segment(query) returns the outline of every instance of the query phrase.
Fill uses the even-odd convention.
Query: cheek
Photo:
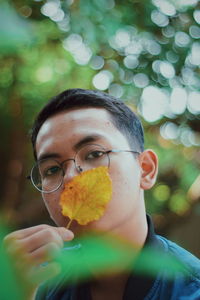
[[[119,201],[123,198],[124,201],[136,198],[138,194],[139,190],[140,175],[138,166],[135,162],[131,164],[130,162],[121,165],[113,164],[109,171],[112,180],[113,192],[113,199],[115,199]]]
[[[55,209],[58,205],[59,207],[59,197],[58,193],[54,193],[56,192],[48,194],[43,194],[42,197],[46,207],[47,207],[48,210],[53,208]]]
[[[63,222],[65,218],[63,216],[61,212],[61,208],[59,204],[59,201],[60,193],[59,193],[53,192],[55,193],[47,194],[43,194],[43,200],[51,218],[57,225],[62,225]],[[64,222],[66,226],[66,220],[65,222]]]

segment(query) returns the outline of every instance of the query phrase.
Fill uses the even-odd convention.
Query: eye
[[[56,166],[52,166],[46,169],[42,172],[43,177],[46,177],[55,175],[60,172],[61,168],[60,167],[55,165]]]
[[[101,158],[105,153],[104,151],[98,150],[94,150],[96,151],[92,151],[88,153],[85,159],[88,160]]]

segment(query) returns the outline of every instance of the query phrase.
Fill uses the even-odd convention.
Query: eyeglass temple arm
[[[140,154],[140,152],[132,150],[123,150],[115,149],[111,149],[113,150],[109,150],[108,153],[112,152],[116,153],[123,152],[129,152],[133,153]]]

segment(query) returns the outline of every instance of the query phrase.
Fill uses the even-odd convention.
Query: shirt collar
[[[152,245],[150,246],[160,247],[161,245],[157,238],[154,230],[154,226],[151,218],[148,214],[146,217],[147,217],[147,221],[148,229],[147,236],[145,242],[144,247],[148,246]]]

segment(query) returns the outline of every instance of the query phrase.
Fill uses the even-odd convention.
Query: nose
[[[65,172],[63,181],[64,183],[65,184],[69,182],[73,177],[79,174],[78,169],[77,171],[75,164],[75,160],[73,159],[71,159],[67,161],[66,160],[64,168]]]

